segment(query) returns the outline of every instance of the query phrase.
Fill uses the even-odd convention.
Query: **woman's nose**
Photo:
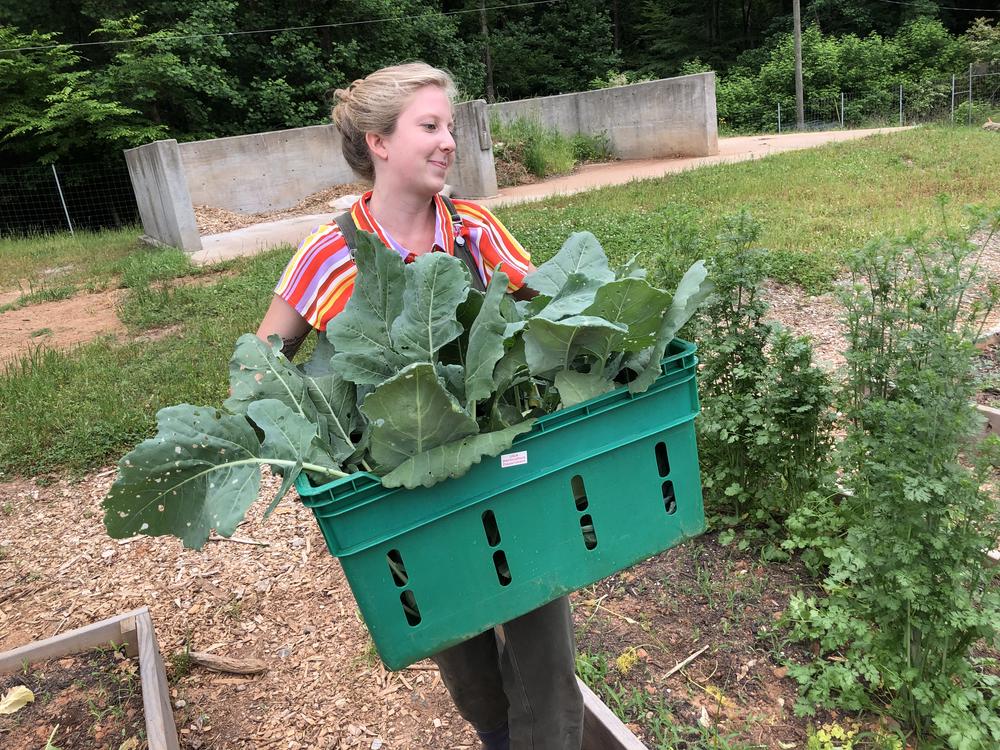
[[[442,150],[447,152],[454,151],[456,146],[455,138],[453,133],[446,129],[444,129],[444,136],[441,145]]]

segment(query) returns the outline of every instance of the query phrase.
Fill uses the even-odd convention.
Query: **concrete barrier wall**
[[[654,158],[672,156],[704,156],[718,153],[718,141],[714,73],[702,73],[606,89],[490,104],[490,114],[507,123],[519,117],[535,119],[565,135],[607,133],[614,155],[624,159]]]
[[[359,180],[343,157],[339,132],[331,124],[179,144],[193,204],[214,206],[243,213],[255,213],[290,208],[306,196],[330,187]],[[479,100],[458,105],[455,111],[458,159],[450,180],[459,194],[469,197],[487,197],[497,192],[485,102]]]
[[[182,249],[189,252],[197,252],[202,248],[184,168],[181,160],[177,142],[173,140],[164,140],[125,150],[125,158],[136,198],[145,235],[153,241]]]
[[[179,145],[193,204],[223,208],[242,213],[256,213],[290,208],[306,196],[335,185],[356,182],[357,178],[342,157],[339,134],[333,125],[321,125],[184,143]]]

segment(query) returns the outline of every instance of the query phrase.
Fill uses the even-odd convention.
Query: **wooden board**
[[[0,675],[20,671],[24,665],[63,657],[91,650],[98,647],[126,645],[126,653],[130,656],[138,656],[148,745],[149,750],[179,750],[178,738],[171,708],[163,661],[156,643],[152,621],[148,609],[143,608],[114,617],[50,638],[0,653]]]

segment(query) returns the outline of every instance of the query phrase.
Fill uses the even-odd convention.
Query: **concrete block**
[[[495,164],[493,157],[488,105],[484,100],[475,100],[455,106],[456,158],[449,176],[449,182],[456,196],[466,198],[482,198],[496,195],[498,191]]]
[[[200,238],[184,168],[180,156],[176,139],[158,141],[125,151],[126,162],[139,210],[145,234],[155,242],[176,247],[192,253],[201,250]]]

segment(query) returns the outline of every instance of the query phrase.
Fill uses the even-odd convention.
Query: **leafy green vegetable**
[[[386,486],[410,488],[460,476],[485,456],[497,456],[543,414],[590,399],[626,383],[633,392],[645,390],[655,379],[666,346],[710,291],[703,264],[692,266],[674,295],[649,285],[634,258],[614,272],[594,235],[574,233],[553,258],[527,277],[526,285],[539,293],[532,301],[515,303],[505,294],[510,279],[498,268],[484,294],[471,289],[470,273],[463,262],[442,252],[422,255],[409,265],[372,235],[359,232],[354,291],[343,311],[331,321],[309,361],[298,367],[282,356],[277,336],[265,343],[250,333],[238,339],[230,364],[231,395],[223,411],[184,405],[160,411],[157,436],[144,442],[120,461],[120,475],[105,501],[105,523],[110,535],[173,534],[195,548],[204,543],[213,528],[223,535],[231,534],[259,493],[259,470],[265,463],[284,478],[271,509],[304,471],[311,480],[324,482],[359,471],[375,472]]]

